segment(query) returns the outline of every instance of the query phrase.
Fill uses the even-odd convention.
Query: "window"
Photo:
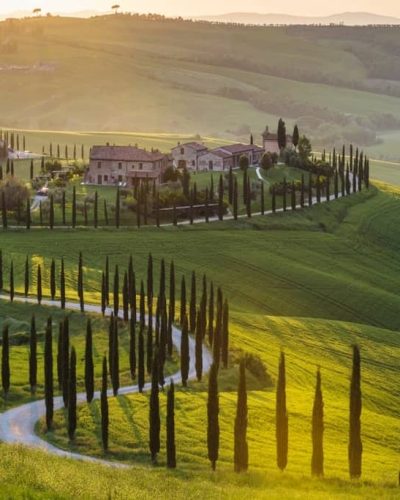
[[[122,167],[122,165],[121,161],[118,165],[118,167],[121,171]]]
[[[184,148],[181,148],[180,153],[182,156],[183,154],[184,156],[185,152]]]
[[[101,168],[101,164],[100,160],[97,164],[97,168],[100,169]]]
[[[141,163],[139,163],[139,170],[143,170],[143,164]]]
[[[195,160],[192,160],[192,166],[194,167],[196,163],[195,164]]]
[[[122,175],[119,175],[118,178],[118,182],[121,183],[122,183],[123,179]]]
[[[108,175],[104,175],[104,182],[108,182]]]

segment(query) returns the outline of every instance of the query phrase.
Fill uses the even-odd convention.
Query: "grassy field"
[[[235,400],[233,372],[221,380],[221,451],[220,470],[210,478],[206,456],[204,428],[205,410],[205,384],[191,384],[188,391],[177,391],[177,436],[179,469],[176,473],[150,469],[147,464],[147,395],[112,399],[111,459],[121,459],[134,464],[132,476],[141,478],[133,489],[125,471],[112,472],[120,481],[113,494],[117,498],[127,492],[145,498],[153,492],[160,495],[174,487],[174,497],[197,496],[181,489],[189,484],[208,497],[304,497],[311,498],[334,497],[393,498],[397,495],[399,412],[398,396],[400,308],[398,254],[400,248],[399,189],[382,184],[366,192],[309,210],[247,221],[218,223],[207,226],[121,231],[65,231],[32,233],[16,232],[2,233],[1,247],[3,251],[6,276],[10,258],[14,259],[17,289],[21,289],[23,281],[23,264],[27,254],[35,263],[39,258],[45,269],[45,284],[51,257],[65,258],[70,297],[75,298],[74,286],[79,250],[84,254],[87,300],[97,301],[99,297],[100,274],[107,254],[123,270],[127,265],[127,255],[132,252],[138,277],[145,276],[148,251],[154,255],[156,284],[160,259],[175,260],[178,281],[182,273],[189,279],[192,268],[200,275],[205,274],[223,289],[231,305],[231,341],[234,355],[241,351],[251,352],[260,357],[275,381],[280,348],[284,348],[287,355],[290,443],[288,472],[277,476],[274,463],[274,390],[249,386],[249,420],[250,472],[239,479],[231,473],[233,416]],[[61,485],[47,477],[41,466],[42,456],[28,466],[38,470],[33,478],[21,480],[15,473],[19,463],[38,454],[4,447],[0,464],[1,475],[32,494],[42,481],[42,495],[50,495],[55,488],[68,497],[79,489],[81,494],[106,496],[112,489],[107,471],[101,474],[99,485],[93,486],[91,480],[98,467],[85,465],[68,485]],[[351,346],[355,341],[361,345],[364,406],[362,420],[364,451],[364,483],[347,483],[347,417]],[[310,468],[310,418],[316,365],[322,370],[326,420],[326,482],[307,480]],[[101,455],[98,440],[98,405],[94,402],[91,407],[81,407],[76,447],[83,452]],[[68,449],[62,412],[57,415],[56,433],[47,437]],[[50,458],[48,463],[60,463],[59,475],[78,469],[79,465]],[[161,396],[163,416],[166,402]],[[159,463],[165,463],[162,450]]]
[[[314,142],[331,147],[332,143],[352,142],[358,145],[369,145],[374,154],[399,159],[395,147],[399,132],[400,107],[396,51],[398,41],[396,29],[361,29],[248,27],[147,19],[127,16],[106,16],[93,19],[70,19],[55,17],[0,23],[0,39],[16,44],[16,50],[5,51],[0,56],[3,72],[0,88],[3,97],[3,127],[38,130],[73,130],[134,131],[126,140],[152,146],[152,136],[160,134],[158,142],[169,142],[162,132],[167,130],[178,136],[200,135],[234,140],[247,138],[251,129],[258,140],[267,123],[274,129],[280,115],[286,118],[289,130],[297,121],[302,131],[314,137]],[[69,132],[60,136],[60,142],[68,142]],[[81,143],[87,140],[87,134],[81,133]],[[143,138],[144,129],[151,135]]]

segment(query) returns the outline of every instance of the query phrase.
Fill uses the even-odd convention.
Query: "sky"
[[[350,11],[362,11],[385,15],[400,16],[400,0],[380,0],[379,4],[376,0],[337,0],[333,3],[319,0],[287,0],[283,2],[279,0],[152,0],[120,0],[121,9],[126,11],[145,12],[155,12],[173,16],[189,16],[235,12],[279,13],[312,16],[321,16]],[[103,0],[15,0],[11,2],[0,0],[0,14],[22,10],[31,12],[33,8],[40,8],[45,12],[75,12],[86,10],[106,11],[111,9],[112,1]]]

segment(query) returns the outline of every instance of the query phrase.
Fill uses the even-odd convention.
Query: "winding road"
[[[114,467],[123,468],[130,467],[126,464],[108,461],[59,449],[41,438],[35,432],[35,427],[37,423],[46,413],[44,400],[39,400],[9,410],[0,414],[0,440],[6,443],[22,445],[43,450],[54,455],[79,460],[92,462]],[[195,341],[189,335],[189,352],[190,358],[189,377],[190,381],[196,378],[195,361]],[[208,349],[203,344],[203,372],[207,373],[211,366],[212,358]],[[180,351],[181,332],[173,326],[172,337],[175,348]],[[138,393],[138,385],[131,385],[120,389],[118,395],[124,395]],[[37,299],[14,296],[14,302],[33,304],[37,304]],[[87,304],[84,311],[101,314],[101,306]],[[64,407],[62,396],[54,397],[54,412]],[[60,302],[43,299],[41,305],[52,307],[61,307]],[[80,311],[80,304],[72,302],[66,302],[66,310]],[[181,376],[180,371],[169,377],[177,384],[181,383]],[[77,398],[77,403],[86,403],[86,393],[78,393]],[[9,302],[9,296],[0,294],[0,300]],[[144,390],[147,391],[151,389],[151,383],[146,383]],[[94,399],[100,399],[100,391],[94,393]],[[110,317],[112,310],[107,308],[106,315]],[[108,392],[109,397],[113,396],[111,388]]]

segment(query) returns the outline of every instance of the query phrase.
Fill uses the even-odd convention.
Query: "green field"
[[[113,132],[120,137],[125,130],[135,132],[123,138],[128,142],[152,145],[154,136],[159,134],[158,143],[171,143],[163,134],[166,130],[179,137],[205,136],[231,140],[245,140],[253,132],[257,143],[267,123],[274,130],[279,116],[285,117],[289,129],[298,121],[301,131],[312,137],[314,143],[331,148],[334,143],[339,147],[344,142],[370,148],[371,156],[400,159],[396,147],[400,131],[400,92],[398,68],[398,34],[395,28],[288,27],[284,28],[216,25],[130,16],[104,16],[91,19],[42,18],[0,23],[0,40],[15,45],[15,50],[3,51],[0,57],[3,70],[0,88],[3,99],[2,128],[35,130],[94,131]],[[60,142],[68,142],[69,131],[59,135]],[[82,132],[80,142],[86,142],[88,134]]]
[[[211,476],[207,461],[204,423],[206,417],[205,384],[191,383],[188,391],[178,390],[176,411],[178,470],[172,473],[164,471],[164,447],[160,454],[160,466],[153,471],[147,453],[147,395],[111,399],[110,459],[121,459],[133,465],[130,471],[110,471],[94,465],[81,465],[29,451],[2,446],[0,472],[5,484],[13,484],[19,494],[51,496],[55,492],[62,496],[127,497],[171,494],[174,498],[206,496],[210,498],[285,497],[314,498],[331,497],[396,498],[399,452],[398,442],[400,414],[398,379],[400,346],[400,308],[398,254],[400,247],[399,189],[381,184],[369,191],[305,210],[268,217],[187,227],[118,231],[110,229],[102,231],[10,232],[0,233],[6,277],[10,259],[14,260],[17,290],[22,290],[25,256],[30,256],[32,263],[41,263],[45,271],[43,282],[47,283],[51,258],[65,258],[70,298],[74,299],[78,252],[83,251],[88,301],[99,301],[101,271],[108,254],[112,268],[116,264],[125,270],[129,253],[133,254],[137,277],[146,277],[147,252],[153,252],[156,284],[160,259],[175,260],[178,283],[181,274],[189,280],[193,268],[200,276],[204,273],[222,288],[230,303],[232,355],[236,358],[241,351],[255,353],[264,363],[275,381],[280,348],[287,354],[287,391],[289,415],[289,463],[287,473],[277,475],[274,454],[274,389],[249,385],[249,426],[250,472],[239,477],[232,473],[232,438],[235,401],[235,366],[221,379],[221,450],[217,473]],[[362,482],[347,482],[347,424],[351,347],[356,341],[361,346],[363,403],[362,432],[364,448]],[[327,480],[310,480],[310,421],[316,365],[321,365],[326,416],[325,447]],[[101,457],[98,438],[98,403],[80,407],[77,439],[73,449]],[[70,447],[65,435],[64,415],[59,412],[54,434],[47,437],[66,449]],[[24,366],[27,346],[12,349],[11,367]],[[20,305],[6,306],[1,302],[1,311],[19,324],[22,310]],[[49,467],[56,467],[60,477],[74,475],[70,482],[59,482],[48,474]],[[15,391],[24,391],[23,368],[15,383]],[[25,463],[26,478],[21,478],[17,471],[20,463]],[[161,395],[162,412],[165,416],[165,398]],[[26,329],[28,318],[17,328]],[[44,309],[42,323],[49,312]],[[31,287],[35,290],[34,272]],[[4,485],[3,495],[9,494]]]

